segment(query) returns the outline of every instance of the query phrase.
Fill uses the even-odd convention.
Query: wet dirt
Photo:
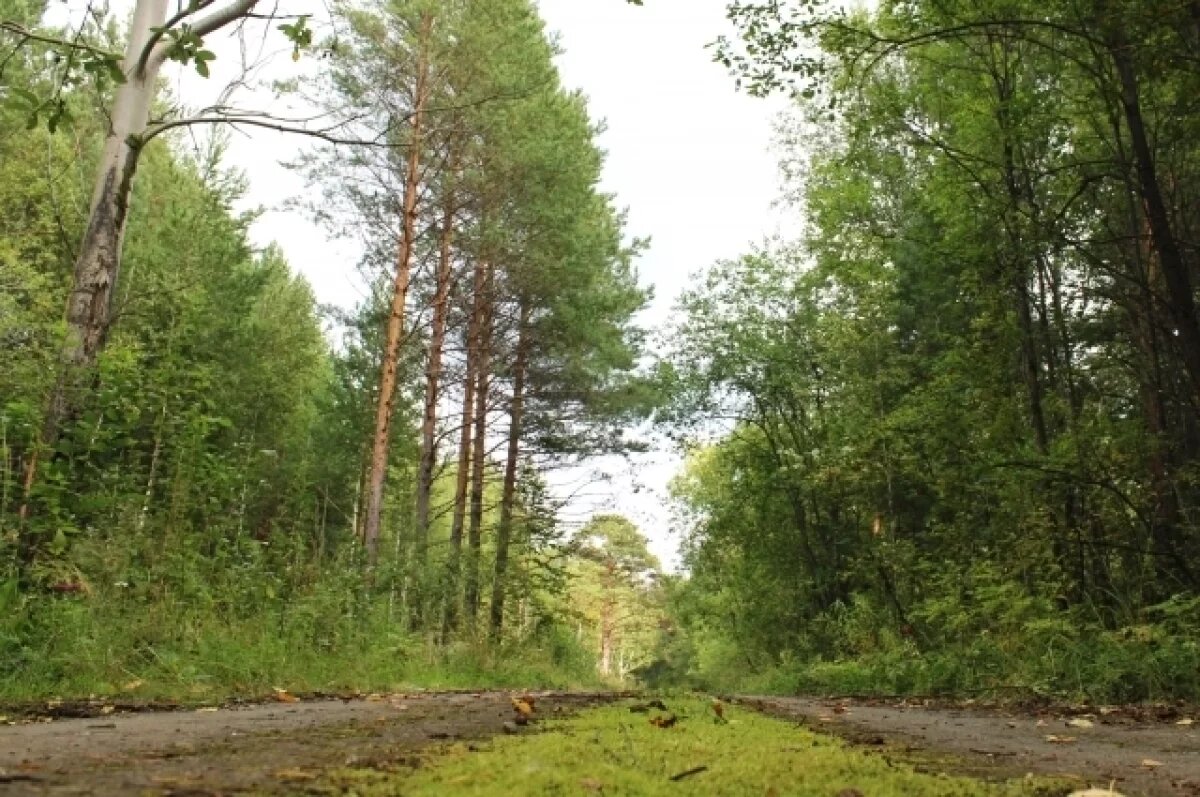
[[[785,697],[740,697],[733,700],[772,715],[795,720],[815,731],[836,734],[856,744],[878,748],[885,755],[893,755],[933,770],[948,770],[986,777],[1061,776],[1083,787],[1111,787],[1129,797],[1200,797],[1200,718],[1179,710],[1150,712],[1125,709],[1110,711],[1057,708],[930,706],[903,700],[879,701]]]
[[[389,768],[411,763],[422,748],[454,740],[473,740],[501,733],[514,715],[511,698],[518,693],[389,694],[363,699],[329,699],[271,703],[230,708],[123,713],[119,711],[83,718],[34,720],[0,728],[0,795],[163,795],[197,797],[246,793],[303,793],[323,771],[345,766]],[[607,694],[554,694],[534,692],[539,716],[562,716],[615,698]]]

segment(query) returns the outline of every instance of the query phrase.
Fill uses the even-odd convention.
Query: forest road
[[[26,722],[0,727],[0,795],[162,795],[200,797],[241,793],[284,794],[304,792],[322,772],[346,766],[386,769],[412,762],[422,748],[455,739],[467,743],[503,732],[505,722],[513,718],[512,692],[396,694],[352,699],[319,699],[214,709],[104,713],[103,706],[90,718]],[[819,732],[831,733],[936,770],[996,777],[1029,773],[1076,776],[1081,787],[1110,785],[1129,797],[1200,797],[1200,725],[1175,724],[1184,717],[1147,718],[1124,712],[1098,716],[1017,710],[926,707],[900,701],[825,700],[775,697],[740,697],[732,701],[802,723]],[[561,716],[618,698],[618,694],[535,693],[538,717]]]
[[[320,699],[215,709],[113,713],[90,718],[34,722],[0,727],[0,797],[32,795],[167,795],[174,797],[207,797],[245,792],[286,794],[301,792],[324,771],[346,766],[387,768],[405,764],[423,747],[454,740],[470,741],[497,735],[514,715],[511,697],[525,692],[479,692],[373,696],[365,699]],[[533,692],[539,717],[561,716],[620,696],[605,694],[558,694]]]
[[[1123,709],[1109,713],[1074,711],[926,706],[917,701],[794,698],[790,697],[740,697],[732,700],[774,716],[798,720],[811,730],[838,735],[856,744],[903,751],[901,757],[926,762],[931,769],[991,777],[1018,777],[1028,773],[1078,778],[1080,787],[1111,787],[1129,797],[1200,797],[1200,719],[1170,710],[1160,713]]]

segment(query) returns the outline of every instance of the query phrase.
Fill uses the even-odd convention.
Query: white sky
[[[724,15],[726,0],[647,0],[642,8],[620,0],[538,0],[543,17],[565,51],[558,61],[565,86],[582,90],[589,97],[592,116],[608,124],[599,142],[608,155],[602,189],[616,195],[618,206],[628,207],[630,234],[653,239],[638,265],[643,283],[654,287],[655,301],[640,320],[646,328],[659,328],[669,320],[674,301],[692,273],[718,259],[739,255],[751,244],[779,231],[782,221],[771,205],[779,193],[775,159],[770,150],[772,121],[783,105],[739,95],[722,67],[713,63],[704,45],[730,29]],[[251,129],[234,135],[228,161],[249,177],[248,205],[268,209],[252,231],[256,244],[280,243],[292,265],[311,281],[319,301],[350,307],[362,296],[355,269],[359,249],[352,241],[334,240],[299,211],[286,210],[283,203],[303,192],[302,180],[280,165],[306,146],[304,139]],[[568,520],[581,520],[596,509],[625,513],[642,527],[662,561],[675,562],[676,541],[670,533],[666,488],[680,461],[670,450],[637,457],[634,464],[599,462],[592,466],[610,473],[611,481],[586,488],[569,509]],[[209,44],[219,54],[212,79],[201,82],[189,68],[170,65],[165,74],[185,84],[181,92],[195,106],[222,86],[221,72],[235,66],[228,47],[214,40]],[[287,57],[274,60],[268,72],[275,76],[294,74],[297,68]],[[572,489],[565,474],[554,477],[564,495]],[[113,12],[123,13],[132,0],[112,0]],[[312,0],[298,0],[296,11],[313,4]]]

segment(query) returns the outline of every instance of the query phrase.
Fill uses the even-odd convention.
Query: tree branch
[[[237,0],[228,5],[196,21],[191,27],[191,32],[200,38],[248,16],[261,0]],[[139,60],[138,68],[142,71],[151,60],[160,63],[166,59],[170,46],[161,40],[166,29],[185,18],[196,10],[190,10],[175,15],[167,25],[151,39]],[[210,5],[216,0],[208,0],[199,7]]]

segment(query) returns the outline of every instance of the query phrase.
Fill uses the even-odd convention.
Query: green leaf
[[[210,70],[208,63],[216,58],[215,54],[207,50],[197,50],[193,56],[196,72],[206,78],[210,76]]]
[[[31,108],[36,108],[41,105],[41,99],[33,92],[24,88],[16,86],[11,86],[10,90],[13,96],[22,100],[26,103],[26,107]]]

